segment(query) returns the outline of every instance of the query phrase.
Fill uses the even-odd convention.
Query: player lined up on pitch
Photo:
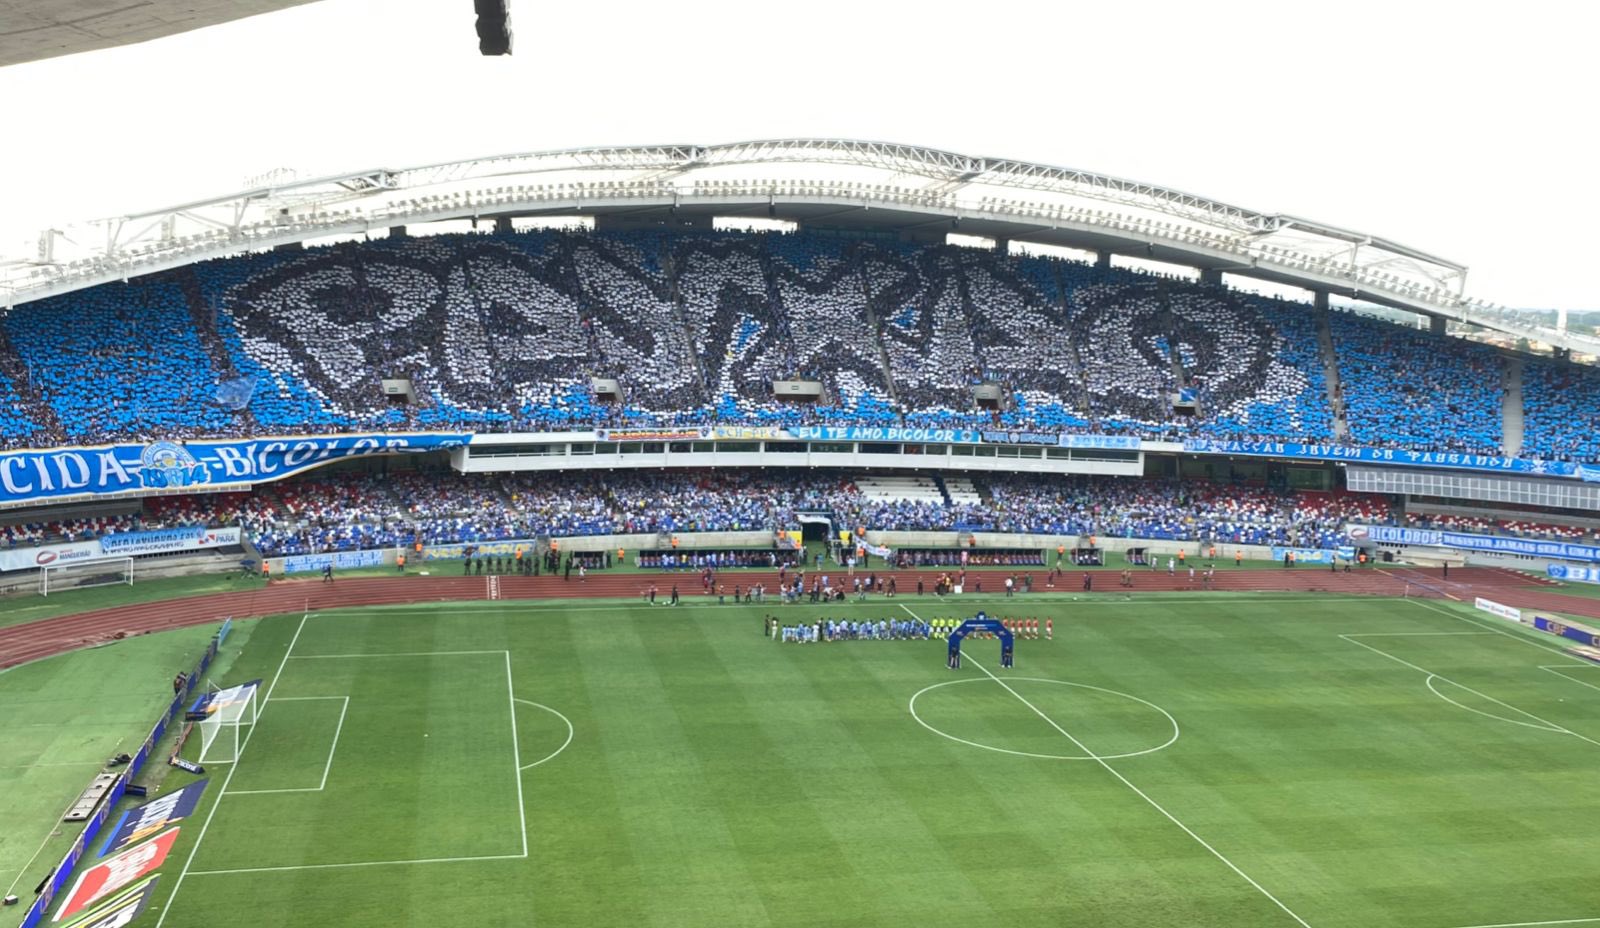
[[[780,642],[804,643],[853,640],[938,640],[948,638],[965,620],[940,618],[930,620],[904,619],[854,620],[823,618],[804,624],[787,623],[778,617],[769,615],[764,618],[763,635]],[[1021,619],[1000,619],[1016,638],[1053,640],[1053,620]],[[995,638],[994,634],[986,631],[972,632],[973,638]]]

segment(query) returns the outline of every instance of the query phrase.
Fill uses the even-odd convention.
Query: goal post
[[[132,585],[134,581],[134,557],[114,557],[82,562],[59,565],[46,565],[39,569],[39,593],[44,596],[70,589],[115,585]]]
[[[248,725],[253,726],[256,720],[258,683],[252,683],[211,694],[214,708],[198,724],[202,742],[200,763],[230,762],[237,759],[241,742],[240,728]]]

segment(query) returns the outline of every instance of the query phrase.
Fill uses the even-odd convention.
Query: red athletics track
[[[318,579],[275,581],[265,588],[94,610],[0,629],[0,669],[128,636],[237,618],[362,606],[451,601],[482,601],[490,599],[489,577],[429,576],[348,578],[327,585]],[[1218,590],[1340,593],[1392,596],[1452,597],[1469,602],[1479,595],[1510,605],[1600,618],[1600,601],[1539,590],[1528,576],[1495,568],[1457,568],[1445,581],[1435,569],[1373,567],[1344,574],[1304,566],[1292,569],[1267,569],[1218,572],[1213,586]],[[618,597],[636,598],[654,582],[664,597],[675,582],[688,602],[702,601],[698,571],[680,571],[671,573],[592,574],[583,582],[558,576],[498,578],[500,600]],[[1162,570],[1134,569],[1134,591],[1191,591],[1186,569],[1171,578]],[[913,594],[919,575],[930,591],[939,569],[893,571],[901,595]],[[981,580],[986,596],[1001,593],[1008,570],[972,570],[967,575],[968,585]],[[727,590],[759,581],[776,588],[776,572],[737,572],[722,575]],[[1120,592],[1118,570],[1093,570],[1094,595]],[[1080,593],[1084,572],[1068,572],[1059,579],[1056,591]],[[1047,569],[1016,570],[1034,574],[1035,590],[1047,592]],[[891,574],[879,571],[880,581]]]

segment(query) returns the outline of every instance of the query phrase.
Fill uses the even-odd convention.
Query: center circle
[[[1111,760],[1141,756],[1165,749],[1177,741],[1181,733],[1176,719],[1162,707],[1139,697],[1093,685],[1043,678],[1006,676],[1005,683],[1031,683],[1070,688],[1068,698],[1028,698],[1026,691],[1022,695],[1037,711],[987,677],[964,678],[937,683],[916,692],[909,701],[910,715],[924,728],[950,740],[973,747],[1010,755],[1055,760]],[[1022,750],[978,740],[980,736],[963,737],[946,729],[954,725],[944,720],[945,729],[930,723],[919,712],[919,699],[926,713],[939,718],[938,691],[968,684],[988,684],[996,693],[995,705],[1003,708],[1003,719],[984,714],[984,706],[973,707],[970,700],[957,699],[957,711],[967,710],[967,720],[975,725],[996,722],[1039,726],[1029,737],[1044,738],[1066,745],[1066,751]],[[1150,732],[1145,746],[1123,744],[1117,750],[1104,753],[1095,750],[1094,742],[1126,740],[1128,724]],[[1065,737],[1049,723],[1072,733],[1072,738]],[[992,732],[989,740],[1004,740]],[[1047,690],[1038,690],[1034,695],[1043,697]],[[1042,711],[1051,721],[1038,716]]]

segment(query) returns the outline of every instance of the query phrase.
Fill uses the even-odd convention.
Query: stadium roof
[[[1521,315],[1468,298],[1466,266],[1381,237],[1289,215],[1261,212],[1158,186],[1084,171],[882,142],[816,139],[787,139],[711,145],[663,145],[592,148],[513,154],[400,169],[382,168],[304,180],[285,175],[251,189],[177,206],[45,230],[26,253],[0,253],[0,303],[5,306],[205,260],[327,237],[440,220],[601,214],[631,221],[673,223],[719,216],[777,217],[809,226],[849,227],[928,235],[954,232],[1142,257],[1298,286],[1475,325],[1581,352],[1600,353],[1600,339],[1537,325]]]
[[[313,0],[0,0],[0,67],[66,55],[136,43],[304,4]]]

